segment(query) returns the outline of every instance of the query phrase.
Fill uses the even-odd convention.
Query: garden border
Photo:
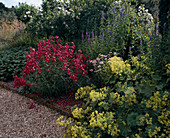
[[[40,97],[38,97],[31,93],[20,93],[17,88],[15,88],[9,87],[11,86],[7,83],[2,81],[0,81],[0,87],[4,88],[18,94],[22,96],[24,96],[33,100],[34,100],[39,104],[47,107],[48,108],[52,109],[54,111],[58,112],[62,115],[64,115],[68,117],[73,117],[72,113],[71,115],[71,110],[64,109],[63,107],[60,107],[53,103],[50,103],[49,99],[44,99]]]

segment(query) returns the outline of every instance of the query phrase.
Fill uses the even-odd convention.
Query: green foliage
[[[1,15],[4,11],[8,11],[8,8],[6,7],[5,6],[1,1],[0,4],[0,13]]]
[[[8,11],[4,10],[6,11],[0,12],[0,20],[2,20],[2,18],[11,22],[15,19],[16,19],[16,16],[13,10],[6,10]],[[1,22],[0,24],[1,26]]]
[[[32,20],[33,16],[37,13],[37,10],[34,5],[33,7],[31,4],[31,6],[25,3],[21,3],[23,4],[19,4],[19,6],[16,6],[14,9],[14,11],[17,17],[17,19],[25,23],[25,24]]]
[[[44,0],[42,4],[42,8],[39,11],[33,18],[33,22],[29,24],[28,30],[32,31],[34,34],[42,37],[47,36],[47,38],[51,35],[60,35],[62,38],[70,40],[76,40],[81,38],[81,33],[87,31],[92,31],[93,28],[94,30],[94,24],[97,24],[97,28],[98,27],[99,27],[101,16],[101,11],[108,11],[110,4],[113,0],[106,1],[104,0],[94,0],[96,1],[88,0],[83,1],[79,0],[75,1],[71,0],[69,2],[65,1],[64,2],[60,1],[52,0],[53,1]]]
[[[159,18],[160,22],[159,26],[160,32],[162,35],[165,31],[165,26],[167,30],[170,25],[170,14],[169,16],[170,12],[170,5],[168,0],[160,0],[159,5]]]
[[[13,38],[13,40],[10,44],[11,47],[19,47],[17,46],[21,47],[20,46],[28,48],[28,47],[32,47],[37,49],[37,43],[39,42],[39,38],[35,36],[33,38],[32,35],[30,33],[25,30],[21,30],[15,34]]]
[[[24,47],[19,47],[13,48],[9,47],[0,51],[0,81],[12,81],[13,79],[13,74],[14,76],[17,72],[17,74],[21,75],[23,69],[25,65],[25,62],[24,58],[26,55],[26,51],[29,49]]]
[[[155,40],[155,36],[159,34],[155,30],[156,27],[152,16],[148,11],[149,10],[145,9],[143,5],[139,6],[138,10],[136,9],[136,5],[131,5],[131,1],[130,0],[128,1],[116,2],[112,3],[111,8],[110,6],[109,12],[102,12],[102,20],[100,28],[100,33],[98,36],[98,32],[94,32],[93,30],[92,34],[86,32],[85,40],[83,40],[81,44],[79,44],[87,54],[91,59],[92,59],[96,58],[98,54],[105,54],[105,55],[110,52],[108,51],[115,52],[125,60],[127,60],[130,54],[134,55],[135,56],[140,54],[143,55],[147,53],[153,49],[153,45],[151,45]],[[95,33],[95,37],[94,37],[93,33],[94,34]]]
[[[97,88],[93,85],[79,88],[75,96],[76,99],[84,99],[84,104],[81,108],[76,106],[72,108],[72,112],[74,119],[71,118],[67,121],[61,121],[62,117],[57,120],[57,124],[66,126],[68,129],[64,137],[71,137],[75,138],[80,137],[124,137],[152,137],[156,136],[164,137],[170,137],[168,128],[169,122],[168,115],[169,117],[169,104],[170,106],[169,97],[169,92],[160,90],[163,88],[159,89],[157,84],[161,78],[152,72],[152,70],[147,67],[145,63],[145,58],[143,58],[139,61],[136,57],[132,57],[131,62],[123,62],[119,57],[114,57],[110,60],[111,64],[110,63],[112,77],[117,78],[117,81],[109,80],[110,86],[106,86],[101,88]]]

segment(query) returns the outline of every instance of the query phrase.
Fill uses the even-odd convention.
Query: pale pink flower
[[[100,64],[104,64],[102,60],[100,63]]]
[[[90,69],[91,73],[93,70],[94,69]]]
[[[101,59],[98,57],[95,59],[99,61]]]

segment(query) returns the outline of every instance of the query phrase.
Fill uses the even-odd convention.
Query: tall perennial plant
[[[14,77],[14,87],[29,86],[33,89],[49,95],[54,94],[60,95],[61,93],[70,87],[73,88],[77,88],[70,85],[72,84],[75,85],[79,81],[82,76],[86,77],[89,62],[84,55],[83,56],[81,49],[77,52],[74,51],[75,47],[74,43],[72,41],[72,46],[71,46],[67,43],[64,45],[61,44],[58,36],[54,37],[51,37],[51,40],[44,41],[40,41],[38,45],[38,49],[37,52],[34,48],[30,48],[30,53],[27,52],[26,55],[25,59],[26,61],[26,65],[24,69],[22,74],[22,78],[19,78],[16,74]],[[74,81],[75,83],[72,82]]]

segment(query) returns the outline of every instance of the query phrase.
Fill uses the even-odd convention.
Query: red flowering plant
[[[17,75],[13,76],[14,80],[14,88],[17,87],[27,87],[31,88],[31,91],[36,91],[40,92],[44,95],[49,96],[56,95],[58,96],[69,89],[70,87],[74,92],[78,87],[82,86],[82,83],[87,82],[88,79],[87,75],[88,71],[87,71],[89,63],[89,59],[88,61],[84,55],[83,55],[81,50],[78,50],[78,52],[75,52],[75,46],[73,42],[72,41],[72,46],[67,43],[64,45],[61,44],[58,36],[54,37],[51,37],[51,39],[46,40],[38,42],[38,47],[37,52],[35,49],[31,48],[29,53],[27,52],[25,57],[26,63],[25,67],[22,73],[22,78],[19,78]],[[84,84],[85,85],[88,83]]]

